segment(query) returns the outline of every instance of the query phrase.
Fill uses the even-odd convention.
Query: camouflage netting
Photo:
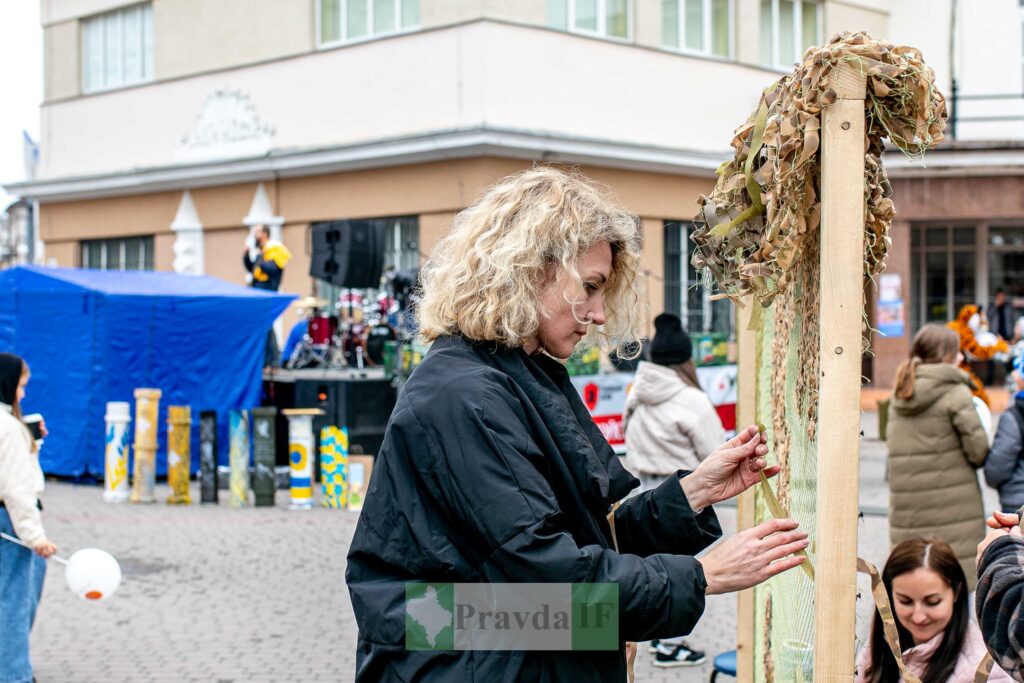
[[[882,271],[890,242],[888,232],[894,213],[890,186],[881,159],[885,138],[909,155],[920,155],[941,141],[947,115],[944,97],[935,87],[934,74],[917,49],[875,40],[863,33],[837,34],[826,46],[808,48],[803,63],[763,92],[758,107],[736,132],[731,143],[736,155],[717,170],[718,180],[711,196],[700,198],[701,211],[695,218],[693,265],[703,276],[706,287],[717,283],[718,295],[737,302],[750,293],[755,301],[751,325],[760,327],[764,309],[778,299],[774,319],[778,333],[771,361],[776,373],[785,373],[785,357],[791,329],[801,329],[802,362],[798,363],[796,384],[808,438],[815,438],[818,386],[818,230],[820,222],[820,167],[821,111],[838,100],[832,85],[833,70],[845,61],[866,75],[864,277],[872,278]],[[775,446],[786,452],[789,430],[781,429]],[[786,415],[776,415],[773,422],[785,423]]]
[[[732,139],[736,157],[718,168],[718,180],[712,195],[701,198],[702,211],[696,218],[694,266],[714,279],[723,295],[736,300],[750,292],[762,306],[769,306],[786,282],[807,238],[819,228],[819,148],[822,110],[838,99],[830,81],[833,70],[840,62],[850,62],[867,76],[866,174],[865,275],[872,277],[881,271],[889,244],[887,232],[894,214],[890,186],[880,159],[885,138],[909,154],[920,154],[940,141],[947,116],[944,98],[935,87],[933,70],[925,65],[918,49],[875,40],[863,33],[835,35],[827,46],[808,48],[802,64],[764,91],[758,107]]]

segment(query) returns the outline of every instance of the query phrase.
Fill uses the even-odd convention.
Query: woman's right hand
[[[776,575],[800,565],[804,560],[803,556],[792,556],[797,552],[806,548],[809,543],[807,534],[797,529],[798,525],[795,521],[787,519],[772,519],[728,538],[710,549],[699,561],[703,568],[707,585],[706,594],[711,595],[737,591],[752,587]]]
[[[33,550],[39,555],[47,559],[58,551],[58,547],[50,541],[44,538],[44,539],[36,543]]]

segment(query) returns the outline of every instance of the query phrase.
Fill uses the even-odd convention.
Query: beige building
[[[156,0],[137,4],[114,0],[41,0],[46,69],[38,177],[6,188],[39,201],[38,222],[46,260],[60,265],[201,272],[244,283],[241,257],[249,224],[269,223],[296,256],[285,272],[283,290],[306,295],[317,286],[308,274],[310,225],[324,220],[394,218],[395,231],[388,231],[387,262],[409,268],[426,256],[457,212],[496,179],[537,162],[571,164],[608,185],[644,220],[646,284],[652,313],[668,309],[682,314],[691,331],[731,331],[729,304],[707,300],[688,261],[686,234],[700,193],[709,191],[735,126],[747,117],[760,91],[799,58],[804,48],[842,30],[860,30],[923,46],[941,74],[964,60],[983,90],[995,78],[1005,92],[1008,72],[1021,91],[1021,11],[1015,0],[988,0],[984,17],[1003,12],[1011,22],[986,34],[967,11],[961,31],[986,44],[1005,35],[1017,61],[992,75],[991,63],[948,52],[949,3],[900,0]],[[910,226],[928,226],[933,217],[972,221],[991,217],[991,203],[940,215],[929,194],[941,181],[945,199],[956,193],[964,163],[978,176],[1021,172],[1021,150],[1010,143],[991,142],[948,151],[933,169],[893,159],[897,190],[917,207],[894,229],[896,272],[902,274],[906,310],[912,307]],[[962,122],[962,130],[1021,140],[1024,123],[998,122],[999,128]],[[909,328],[903,338],[884,340],[879,349],[894,360],[905,352]],[[1019,177],[1011,183],[1005,214],[1021,216]],[[918,29],[920,11],[939,18]],[[879,361],[879,381],[890,370]]]

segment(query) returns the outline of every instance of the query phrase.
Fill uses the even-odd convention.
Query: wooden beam
[[[863,308],[863,261],[865,134],[865,76],[855,67],[843,62],[832,72],[831,83],[839,98],[822,113],[821,186],[822,205],[820,279],[820,394],[818,415],[817,528],[814,673],[815,682],[852,681],[854,669],[857,535],[859,467],[859,401],[861,358],[861,328]]]
[[[756,422],[757,378],[756,355],[757,334],[747,329],[753,308],[753,299],[749,296],[744,299],[744,308],[737,307],[736,320],[736,336],[738,349],[737,404],[737,430]],[[737,599],[737,683],[754,683],[755,623],[755,603],[754,588],[739,592]],[[738,497],[737,532],[756,525],[755,488],[750,488]]]

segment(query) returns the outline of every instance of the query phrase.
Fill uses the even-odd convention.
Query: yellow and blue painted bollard
[[[168,467],[167,472],[170,494],[166,503],[187,505],[191,502],[189,489],[191,457],[191,411],[189,406],[168,406]]]
[[[130,499],[131,503],[155,503],[154,495],[159,403],[162,393],[159,389],[141,388],[135,390],[136,408],[134,453],[133,484]]]
[[[121,503],[127,501],[129,497],[128,468],[129,426],[131,405],[127,402],[109,402],[106,404],[105,469],[103,500],[109,503]]]
[[[230,452],[229,505],[233,508],[247,507],[248,503],[250,478],[249,473],[250,448],[249,431],[249,415],[247,410],[230,410],[229,415],[229,430]]]
[[[307,510],[313,507],[313,475],[314,437],[312,423],[314,417],[325,413],[319,409],[286,409],[282,411],[287,417],[289,421],[290,498],[290,510]]]
[[[345,509],[347,497],[347,475],[349,440],[347,427],[330,426],[321,429],[320,467],[322,490],[322,496],[321,500],[324,507]]]

